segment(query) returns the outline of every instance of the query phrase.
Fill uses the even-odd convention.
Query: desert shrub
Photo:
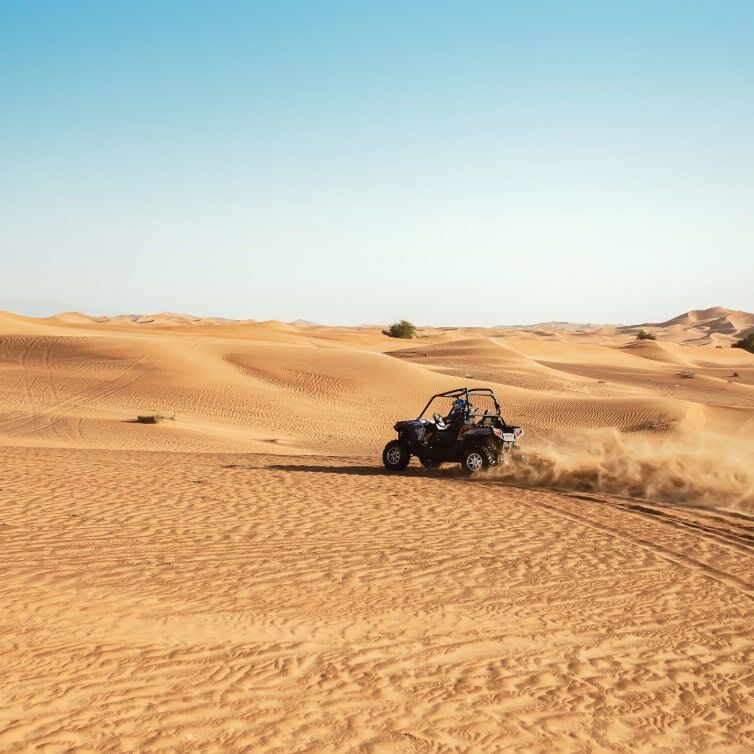
[[[137,423],[148,424],[156,424],[166,420],[175,421],[175,415],[170,416],[159,414],[152,414],[150,415],[139,415],[136,419]]]
[[[742,338],[732,345],[735,348],[741,348],[751,353],[754,353],[754,332]]]
[[[417,336],[417,329],[413,324],[406,320],[400,320],[400,321],[391,325],[387,330],[383,330],[383,334],[394,338],[409,339]]]
[[[650,431],[666,430],[670,429],[676,420],[668,416],[659,413],[656,418],[652,420],[648,420],[638,425],[637,429],[642,430],[652,430]]]
[[[653,334],[642,329],[636,336],[637,340],[652,340],[652,341],[656,340],[656,335]]]

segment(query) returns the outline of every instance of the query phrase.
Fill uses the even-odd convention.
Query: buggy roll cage
[[[418,416],[416,420],[420,420],[431,404],[437,398],[458,398],[462,397],[466,400],[467,408],[471,405],[470,396],[483,396],[491,398],[496,409],[496,416],[502,418],[501,413],[500,406],[492,389],[488,388],[470,388],[464,387],[437,394],[431,397]],[[482,414],[468,412],[466,416],[471,417],[482,415],[492,416],[486,412]]]

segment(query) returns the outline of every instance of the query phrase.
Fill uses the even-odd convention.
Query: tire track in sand
[[[4,431],[18,431],[43,417],[50,416],[65,406],[76,406],[80,407],[94,400],[103,398],[127,387],[135,382],[147,373],[148,368],[144,368],[124,381],[136,369],[140,366],[148,367],[157,360],[157,354],[147,354],[129,366],[120,374],[95,386],[56,403],[30,415],[10,421],[18,422],[10,426],[3,427]],[[54,426],[62,420],[64,416],[55,416],[44,425],[27,430],[30,435]]]
[[[586,526],[620,540],[649,551],[653,554],[686,569],[715,580],[737,591],[750,598],[754,598],[754,584],[733,574],[710,565],[698,559],[677,551],[644,536],[630,535],[626,533],[630,527],[614,527],[602,522],[598,523],[593,518],[571,510],[565,510],[559,505],[548,504],[541,499],[522,498],[522,502],[529,506],[544,509],[558,516]],[[620,509],[638,519],[638,517],[622,506],[614,506],[608,501],[600,501],[616,509]],[[567,504],[563,494],[563,503]]]

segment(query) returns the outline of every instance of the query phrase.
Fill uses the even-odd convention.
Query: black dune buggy
[[[396,422],[394,428],[398,433],[398,438],[389,442],[383,450],[383,464],[389,470],[404,470],[415,455],[426,468],[437,468],[444,462],[459,462],[465,471],[472,473],[502,462],[509,453],[517,451],[516,443],[523,434],[521,427],[508,425],[502,417],[499,404],[493,391],[487,388],[460,388],[433,396],[416,419]],[[431,413],[431,420],[422,417]]]

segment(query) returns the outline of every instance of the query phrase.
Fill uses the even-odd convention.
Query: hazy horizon
[[[182,311],[162,308],[149,311],[136,311],[97,310],[91,307],[67,306],[61,301],[15,298],[17,299],[0,299],[0,312],[4,311],[29,317],[45,318],[62,314],[76,313],[94,317],[145,316],[168,314],[192,316],[208,319],[216,318],[220,319],[265,321],[265,318],[256,317],[251,314],[238,317],[225,317],[208,312]],[[566,320],[561,319],[526,321],[501,321],[491,325],[475,325],[481,327],[503,327],[530,326],[553,323],[576,325],[585,325],[628,326],[667,322],[688,312],[719,308],[731,311],[741,311],[752,313],[745,310],[736,310],[719,304],[708,307],[692,307],[660,318],[647,318],[630,322],[626,321]],[[313,320],[304,316],[282,320],[289,323],[302,322],[336,327],[385,326],[397,321],[401,317],[396,317],[380,322],[357,321],[336,323]],[[416,321],[415,324],[420,327],[453,328],[474,327],[471,323],[461,324],[449,322],[432,322]]]
[[[754,86],[753,4],[741,2],[578,4],[426,3],[399,4],[190,2],[31,4],[11,0],[0,7],[1,162],[5,179],[0,186],[0,299],[107,313],[175,311],[207,316],[348,324],[409,320],[448,326],[513,324],[552,321],[631,323],[666,320],[684,311],[717,305],[751,311],[754,270],[754,103],[748,94]]]

